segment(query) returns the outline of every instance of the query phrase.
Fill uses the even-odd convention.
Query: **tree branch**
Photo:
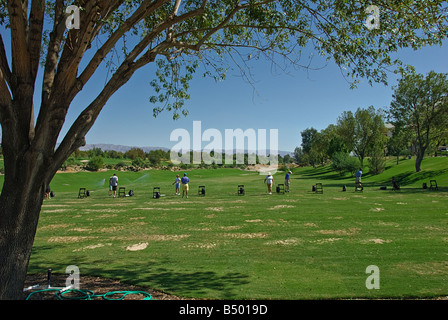
[[[27,6],[27,1],[15,0],[7,1],[8,6],[9,18],[11,31],[12,73],[16,76],[22,79],[26,79],[28,77],[28,73],[30,69],[30,63],[29,54],[27,50],[27,36],[26,38],[27,30],[26,16]],[[11,88],[14,92],[15,83],[14,83]]]
[[[46,61],[44,69],[43,83],[42,90],[42,100],[41,107],[45,107],[48,96],[50,95],[51,89],[53,86],[56,69],[64,33],[66,28],[65,23],[65,13],[64,0],[57,0],[56,2],[54,16],[53,29],[50,35],[50,39],[47,52]]]
[[[134,13],[131,17],[127,19],[121,27],[113,33],[103,45],[95,54],[79,77],[78,80],[81,87],[85,85],[97,69],[103,60],[125,33],[128,31],[137,23],[153,12],[169,0],[156,1],[146,0]],[[72,89],[71,97],[75,93],[75,94],[80,91],[76,89],[74,93]]]
[[[97,0],[93,1],[88,1],[84,9],[80,11],[81,25],[81,29],[73,29],[69,30],[65,42],[58,65],[55,78],[55,82],[56,86],[54,90],[59,92],[65,88],[70,88],[76,80],[79,65],[85,52],[90,46],[90,42],[95,34],[94,35],[96,25],[100,20],[101,13],[108,8],[108,1],[102,0]]]
[[[0,70],[2,74],[2,76],[8,86],[12,85],[11,84],[11,70],[10,70],[5,50],[4,45],[3,39],[0,33]]]
[[[85,143],[85,136],[92,126],[104,106],[110,97],[122,86],[130,79],[136,70],[153,61],[154,61],[157,54],[145,54],[135,63],[123,62],[104,88],[94,101],[85,109],[81,113],[72,125],[59,146],[55,152],[53,159],[53,167],[49,169],[56,172],[65,160],[68,154],[70,154]]]
[[[45,1],[41,0],[33,0],[31,4],[31,9],[29,18],[28,45],[28,50],[30,57],[30,68],[31,76],[34,82],[37,72],[39,66],[40,54],[42,39],[42,34],[44,17],[45,7]]]
[[[182,0],[176,0],[172,14],[173,16],[177,15],[177,13],[178,11]]]
[[[161,54],[165,54],[167,49],[174,47],[173,43],[169,41],[164,41],[154,48],[150,49],[136,61],[134,61],[148,45],[154,39],[163,31],[175,24],[190,18],[202,14],[205,9],[201,6],[200,8],[190,11],[179,16],[175,16],[161,23],[157,26],[136,45],[123,62],[94,101],[84,110],[81,113],[72,125],[61,143],[57,149],[54,156],[54,161],[55,171],[62,164],[66,157],[66,155],[71,153],[84,143],[84,138],[98,116],[105,104],[112,95],[114,93],[129,80],[136,70],[154,61],[157,55]],[[77,95],[72,92],[70,96]]]
[[[78,66],[93,37],[99,32],[100,28],[95,28],[95,23],[104,24],[98,17],[106,17],[111,14],[111,10],[115,9],[124,0],[116,0],[112,6],[108,5],[108,1],[90,1],[86,7],[85,21],[81,24],[82,28],[79,30],[74,29],[69,31],[60,59],[58,59],[64,34],[66,28],[65,24],[66,14],[63,0],[56,2],[54,27],[50,37],[50,45],[48,49],[47,62],[45,68],[41,107],[36,126],[35,147],[44,149],[44,146],[51,146],[52,151],[64,122],[67,111],[71,102],[66,96],[66,93],[74,83],[76,86],[76,79]]]
[[[12,108],[11,106],[12,98],[9,91],[6,81],[3,76],[3,72],[1,70],[0,73],[0,125],[4,127],[6,119],[11,118],[12,114]]]

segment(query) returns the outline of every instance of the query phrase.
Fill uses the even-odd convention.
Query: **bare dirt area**
[[[171,295],[142,286],[137,286],[124,283],[117,280],[90,276],[82,276],[80,280],[80,291],[88,290],[93,292],[97,296],[116,291],[137,292],[145,292],[150,295],[152,300],[182,300],[182,298]],[[36,274],[34,275],[28,275],[25,284],[25,288],[38,284],[43,287],[47,286],[47,274]],[[128,294],[119,293],[108,296],[109,299],[124,300],[142,300],[148,295],[142,294]],[[58,300],[55,294],[55,291],[38,292],[30,296],[29,300]],[[52,274],[51,279],[51,287],[65,287],[65,282],[67,278],[67,274]],[[81,293],[72,292],[66,295],[66,299],[82,299],[85,295]],[[24,298],[25,300],[32,291],[44,289],[42,287],[37,289],[24,292]],[[102,300],[102,297],[93,297],[92,300]]]

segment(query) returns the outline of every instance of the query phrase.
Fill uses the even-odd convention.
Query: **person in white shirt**
[[[268,194],[272,194],[272,187],[274,183],[274,178],[271,174],[271,172],[270,171],[264,180],[264,181],[267,185],[268,189]]]
[[[116,197],[116,193],[118,184],[118,178],[114,172],[113,176],[110,177],[110,181],[109,183],[110,187],[112,187],[114,198]]]
[[[175,194],[178,195],[180,195],[180,187],[181,179],[179,175],[176,175],[176,178],[174,182],[172,183],[176,185],[176,190]]]

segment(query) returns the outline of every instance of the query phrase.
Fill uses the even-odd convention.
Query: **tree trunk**
[[[0,197],[0,299],[23,299],[23,288],[35,235],[47,179],[41,165],[35,165],[37,160],[28,154],[27,156],[22,158],[23,161],[16,161],[16,170],[12,170],[13,174],[6,173],[3,188]]]
[[[360,156],[362,155],[358,156],[358,158],[360,162],[360,168],[361,168],[365,167],[363,165],[364,160],[364,156]]]
[[[415,166],[416,172],[420,172],[421,170],[421,164],[423,160],[424,156],[424,151],[420,151],[420,149],[416,154],[416,159]]]

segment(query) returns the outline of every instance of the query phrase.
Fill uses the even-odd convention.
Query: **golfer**
[[[292,174],[291,170],[290,172],[289,170],[287,174],[286,172],[285,179],[285,192],[290,192],[289,188],[290,186],[290,174]]]
[[[184,175],[181,179],[182,186],[183,190],[182,194],[182,198],[183,198],[185,194],[187,199],[188,197],[188,193],[189,185],[188,187],[189,179],[187,176],[187,173],[184,173]]]
[[[361,185],[362,169],[363,168],[359,168],[359,169],[355,174],[355,180],[356,186]]]
[[[274,183],[274,178],[271,174],[271,172],[270,171],[264,180],[264,181],[267,185],[268,189],[268,194],[272,195],[272,187]]]
[[[109,186],[110,184],[110,191],[112,188],[113,194],[114,199],[116,197],[116,193],[118,184],[118,178],[114,172],[113,176],[110,177]]]
[[[175,181],[172,183],[176,185],[176,190],[175,194],[178,195],[180,195],[180,184],[181,180],[179,175],[177,173]]]
[[[45,195],[46,193],[46,199],[51,199],[50,192],[51,194],[51,189],[49,185],[46,187]]]

